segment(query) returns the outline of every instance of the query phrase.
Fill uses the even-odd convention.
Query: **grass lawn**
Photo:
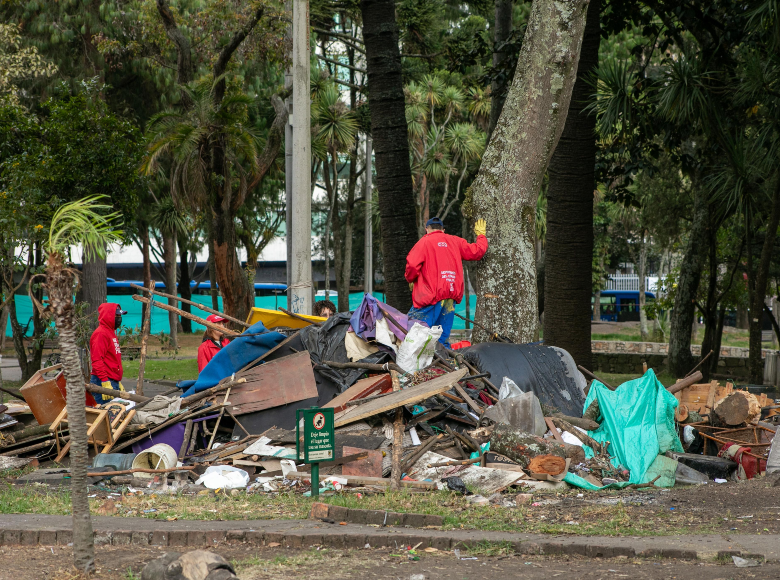
[[[631,506],[621,504],[588,506],[579,511],[576,527],[566,522],[573,516],[558,512],[553,506],[538,507],[529,505],[507,508],[501,505],[471,505],[465,497],[446,491],[419,493],[403,490],[399,492],[365,493],[360,499],[355,493],[321,496],[320,501],[352,508],[389,510],[398,512],[436,514],[446,517],[443,529],[464,529],[534,533],[589,535],[630,535],[639,536],[702,533],[706,527],[700,522],[689,530],[684,519],[664,514],[639,514],[631,512]],[[125,493],[111,498],[117,509],[116,517],[139,517],[168,520],[307,519],[313,499],[304,497],[298,492],[284,492],[273,494],[249,494],[241,491],[234,494],[214,493],[193,496],[173,495],[134,495]],[[61,515],[70,513],[69,493],[36,486],[23,487],[0,482],[0,513],[52,514]],[[108,501],[103,491],[89,501],[93,515]],[[536,492],[533,501],[558,498],[564,494]],[[573,489],[567,494],[577,494]]]
[[[198,375],[197,359],[191,358],[184,359],[162,358],[157,359],[151,358],[147,358],[144,376],[146,380],[169,380],[196,379]],[[123,361],[124,377],[138,377],[139,361],[138,359],[130,361]]]
[[[632,324],[624,323],[620,325],[612,324],[603,324],[607,332],[598,332],[600,325],[592,325],[591,340],[616,341],[641,342],[641,336],[639,330],[638,323]],[[731,327],[725,327],[722,339],[722,346],[749,348],[749,335],[748,330],[744,330]],[[691,343],[701,345],[704,335],[704,326],[700,325],[695,338]],[[763,343],[763,348],[772,348],[772,341],[767,341]]]

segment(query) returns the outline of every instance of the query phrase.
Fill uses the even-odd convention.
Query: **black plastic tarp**
[[[542,345],[495,343],[478,344],[459,351],[464,354],[464,358],[482,372],[490,372],[491,382],[500,387],[504,377],[508,377],[515,382],[523,392],[533,392],[542,404],[557,408],[561,413],[581,418],[585,401],[584,395],[569,367],[573,366],[573,360],[568,366],[563,356],[571,358],[564,350]]]
[[[305,349],[309,352],[311,359],[316,365],[315,370],[332,381],[343,391],[355,383],[366,370],[358,369],[336,369],[324,365],[324,361],[349,362],[345,346],[345,336],[350,327],[350,313],[340,313],[330,317],[321,327],[311,325],[301,329],[300,336]],[[389,360],[389,354],[382,352],[378,352],[365,358],[361,362],[379,364]]]

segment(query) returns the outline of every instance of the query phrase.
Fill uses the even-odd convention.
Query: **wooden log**
[[[701,381],[704,377],[700,371],[697,371],[689,376],[683,379],[678,381],[667,389],[671,394],[674,394]]]
[[[565,471],[566,467],[566,463],[565,459],[554,455],[537,455],[530,460],[528,467],[528,471],[532,473],[544,473],[555,476],[559,475]]]
[[[156,284],[155,280],[151,280],[150,287],[148,291],[152,293],[150,296],[150,303],[147,308],[147,315],[143,322],[142,327],[141,349],[140,352],[138,377],[137,382],[136,391],[139,395],[143,395],[143,382],[145,371],[148,338],[150,331],[152,313],[155,284]],[[131,286],[135,286],[133,283]]]
[[[332,368],[341,369],[363,369],[375,372],[383,372],[394,371],[400,374],[405,374],[405,371],[395,363],[391,362],[383,364],[377,364],[354,362],[344,363],[333,361],[322,361],[321,364],[326,365]]]
[[[600,424],[594,420],[585,417],[581,418],[567,416],[560,413],[553,413],[552,417],[566,421],[572,425],[588,431],[593,431],[599,428]],[[593,403],[598,405],[597,400],[594,399]]]
[[[183,466],[164,469],[150,469],[138,468],[126,470],[102,472],[93,472],[87,473],[87,477],[96,477],[120,475],[129,475],[133,473],[142,473],[157,474],[170,473],[176,471],[190,471],[195,469],[195,466]]]
[[[126,391],[120,391],[118,390],[105,388],[91,383],[86,383],[85,388],[87,391],[98,394],[124,399],[138,403],[145,403],[151,400],[150,398],[136,394],[130,393]]]
[[[154,287],[155,282],[153,280],[150,289],[131,283],[131,287],[141,290],[148,293],[171,299],[194,306],[200,310],[219,316],[234,323],[244,327],[250,327],[250,324],[208,307],[202,304],[176,296],[155,290]]]
[[[592,448],[597,453],[602,453],[605,451],[605,447],[600,443],[592,438],[588,435],[574,428],[574,426],[564,420],[557,417],[552,417],[551,419],[554,424],[563,431],[567,431],[581,440],[585,444]]]
[[[395,418],[393,425],[393,441],[391,471],[391,475],[390,490],[396,490],[400,488],[401,472],[401,458],[403,450],[403,435],[404,431],[403,416],[403,407],[397,407]],[[395,371],[391,371],[392,386],[394,393],[400,391],[400,387],[399,374]]]
[[[532,458],[538,455],[554,455],[564,458],[568,457],[567,452],[576,456],[576,450],[569,451],[565,445],[524,432],[503,424],[497,424],[489,440],[491,444],[490,451],[506,456],[517,463],[522,467],[527,468]],[[581,447],[572,445],[578,449],[584,460],[584,453]]]
[[[182,444],[179,451],[178,455],[178,459],[181,461],[186,455],[189,450],[189,446],[193,428],[193,420],[189,418],[186,422],[184,436],[183,434]]]
[[[583,414],[583,420],[592,421],[598,425],[597,421],[600,415],[600,410],[598,400],[597,398],[594,398],[592,402]]]
[[[408,472],[411,467],[435,444],[439,442],[444,436],[440,434],[430,438],[416,450],[414,454],[404,462],[401,467],[402,472]]]
[[[30,452],[39,450],[47,447],[51,447],[54,449],[56,443],[54,439],[48,439],[44,441],[30,446],[1,453],[2,456],[15,456]],[[60,437],[60,441],[64,443],[70,440],[70,436]]]
[[[228,336],[235,337],[240,336],[240,333],[231,330],[217,324],[212,323],[192,314],[172,306],[159,302],[153,302],[153,305],[164,310],[175,313],[191,320],[201,325],[205,326]],[[136,295],[131,297],[135,300],[145,304],[150,304],[150,299]]]
[[[29,426],[22,429],[4,433],[6,437],[11,436],[18,443],[23,442],[25,439],[39,435],[45,435],[49,433],[49,428],[51,424]]]
[[[469,458],[462,460],[457,460],[442,462],[427,464],[426,466],[427,468],[436,467],[442,467],[458,465],[463,465],[481,463],[484,456],[484,453],[479,456],[474,458]]]
[[[752,423],[756,421],[760,418],[761,408],[756,396],[746,391],[736,391],[715,404],[713,411],[718,423],[725,425],[732,426],[740,425],[744,423]]]

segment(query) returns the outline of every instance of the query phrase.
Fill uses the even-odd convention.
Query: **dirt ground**
[[[512,555],[460,554],[475,559],[459,559],[453,552],[409,554],[380,549],[346,551],[332,550],[312,550],[298,551],[268,548],[223,547],[215,551],[232,562],[241,580],[261,580],[281,578],[308,579],[342,579],[467,580],[517,578],[528,580],[548,580],[559,577],[595,580],[629,578],[633,580],[656,579],[704,580],[761,579],[780,578],[780,563],[764,563],[757,567],[737,569],[732,562],[703,562],[645,559],[598,559]],[[70,548],[0,548],[0,580],[76,580],[80,577],[72,569]],[[97,573],[92,577],[107,580],[138,580],[145,563],[164,553],[160,548],[99,547],[96,552]]]
[[[646,523],[645,527],[668,533],[676,528],[689,533],[780,533],[780,477],[756,478],[743,483],[729,482],[723,485],[712,482],[702,486],[677,487],[667,490],[658,490],[611,493],[599,492],[583,492],[581,498],[575,489],[556,498],[535,498],[535,503],[542,504],[528,512],[537,520],[543,518],[548,523],[576,522],[580,525],[586,525],[604,516],[615,517],[614,510],[608,508],[622,503],[623,518],[635,524],[642,519]]]

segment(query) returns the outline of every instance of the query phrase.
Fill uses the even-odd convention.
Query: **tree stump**
[[[716,421],[719,425],[734,426],[741,425],[745,423],[754,423],[760,418],[761,408],[756,396],[746,391],[736,391],[715,404],[713,411]]]
[[[566,462],[563,458],[553,455],[540,455],[531,459],[528,466],[528,470],[532,473],[545,473],[554,476],[556,476],[564,472],[566,468]]]

